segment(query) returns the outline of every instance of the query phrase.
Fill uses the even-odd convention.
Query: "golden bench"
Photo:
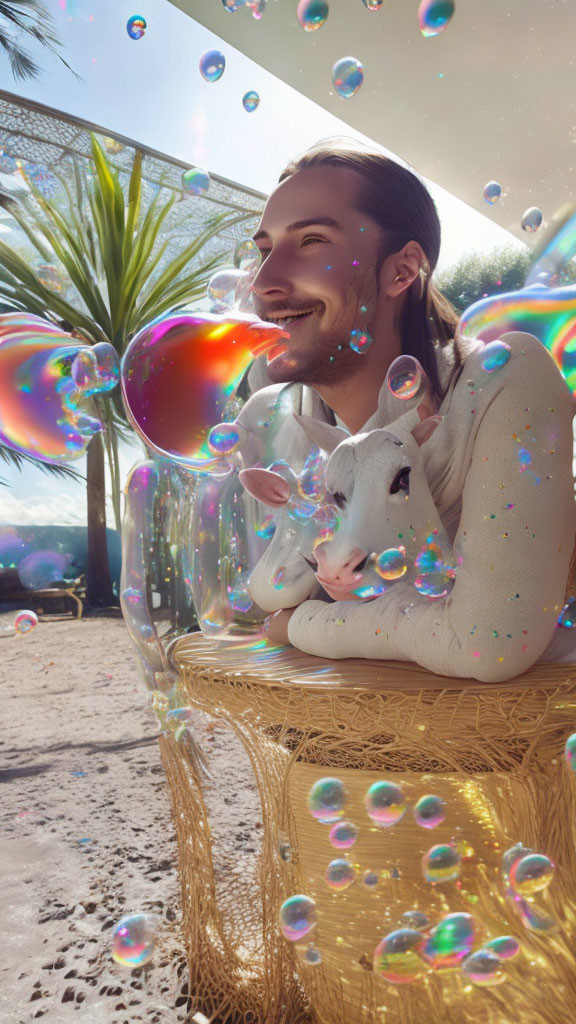
[[[248,755],[261,802],[261,845],[252,879],[231,873],[226,879],[216,878],[208,813],[201,774],[169,732],[161,741],[178,837],[184,921],[194,1008],[220,1024],[372,1024],[377,1021],[407,1024],[518,1024],[563,1024],[572,1019],[576,990],[576,782],[564,761],[564,743],[576,727],[576,665],[539,664],[516,680],[495,684],[441,677],[410,663],[351,660],[328,663],[290,648],[270,648],[262,642],[231,644],[192,634],[174,641],[168,651],[185,703],[233,729]],[[478,937],[474,948],[499,935],[514,935],[522,945],[519,956],[505,962],[506,981],[495,989],[468,985],[460,970],[435,971],[411,984],[390,984],[372,970],[374,948],[385,934],[401,926],[400,914],[415,908],[425,911],[434,923],[447,912],[465,911],[475,918]],[[348,852],[358,871],[357,881],[343,892],[331,892],[324,880],[326,865],[341,854],[328,842],[329,825],[315,822],[306,805],[311,784],[324,776],[337,776],[349,792],[346,816],[360,828],[359,842]],[[524,926],[514,905],[506,899],[500,866],[503,851],[519,842],[549,856],[557,866],[548,893],[538,894],[537,907],[558,920],[558,930],[539,933]],[[419,796],[433,792],[446,801],[447,819],[433,830],[418,827],[409,810],[394,828],[375,829],[364,808],[364,796],[371,783],[386,777],[399,785],[412,805]],[[312,967],[280,933],[277,916],[284,899],[301,892],[316,900],[318,925],[308,938],[321,951],[322,962]],[[433,886],[424,880],[420,858],[433,845],[455,840],[465,852],[460,880]],[[380,875],[376,889],[368,889],[361,879],[367,869]],[[225,794],[227,779],[214,780]]]

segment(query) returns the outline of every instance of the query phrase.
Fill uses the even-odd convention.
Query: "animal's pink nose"
[[[364,567],[367,555],[367,551],[359,547],[354,548],[349,554],[345,560],[336,565],[330,563],[329,555],[331,542],[327,541],[317,546],[313,551],[318,563],[317,578],[341,587],[351,585],[356,582],[356,576]]]

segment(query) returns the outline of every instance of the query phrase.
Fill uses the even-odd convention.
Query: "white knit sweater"
[[[288,630],[291,644],[311,654],[332,659],[356,657],[412,661],[438,674],[502,682],[522,674],[537,661],[576,661],[576,631],[559,628],[556,621],[563,604],[568,572],[576,534],[576,508],[572,468],[575,401],[547,349],[531,334],[511,333],[502,337],[513,351],[508,364],[490,374],[481,369],[483,342],[469,342],[463,371],[438,410],[445,418],[421,450],[408,431],[419,422],[415,404],[398,420],[398,402],[383,387],[377,412],[367,421],[362,431],[399,422],[408,433],[408,456],[416,462],[421,451],[425,473],[440,518],[462,562],[450,597],[435,601],[419,595],[411,584],[399,581],[384,595],[367,603],[307,600],[293,613]],[[276,386],[257,391],[238,417],[255,432],[282,391]],[[276,455],[300,463],[307,445],[292,417],[287,417],[285,429],[276,436]],[[299,410],[323,418],[323,406],[312,389],[300,388]],[[436,349],[441,379],[449,379],[450,350]],[[258,385],[256,368],[251,383]]]

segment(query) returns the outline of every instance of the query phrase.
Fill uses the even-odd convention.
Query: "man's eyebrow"
[[[314,226],[319,225],[342,230],[342,226],[335,220],[329,217],[314,217],[295,222],[287,227],[287,232],[295,232],[310,226]],[[261,230],[252,237],[255,242],[260,239],[269,237],[267,231]]]

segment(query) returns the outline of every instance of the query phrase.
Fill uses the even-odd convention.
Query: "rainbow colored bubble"
[[[31,630],[37,626],[38,622],[38,617],[33,611],[27,610],[22,610],[17,613],[14,620],[14,629],[17,634],[22,635],[28,634]]]
[[[139,40],[145,35],[147,24],[146,19],[140,15],[133,15],[128,19],[126,27],[127,32],[130,38],[134,40]]]
[[[314,783],[309,792],[308,799],[308,808],[311,814],[318,822],[332,824],[336,822],[343,817],[347,796],[347,792],[341,780],[331,777],[325,777]]]
[[[444,916],[438,924],[430,933],[422,950],[422,955],[434,969],[438,969],[452,967],[457,965],[470,954],[475,940],[475,921],[469,913],[456,912]]]
[[[425,943],[423,936],[417,929],[403,928],[392,932],[383,938],[374,951],[373,960],[374,971],[377,975],[394,984],[401,984],[413,982],[423,977],[427,970],[427,966],[420,955]]]
[[[142,913],[138,913],[124,916],[114,928],[112,940],[112,956],[117,963],[132,968],[142,966],[150,961],[154,953],[157,935],[156,923],[150,915]]]
[[[218,81],[222,76],[224,72],[226,64],[226,60],[224,54],[217,50],[209,50],[204,53],[200,59],[199,66],[200,73],[205,80],[211,83]]]
[[[344,99],[352,98],[358,91],[362,85],[364,80],[364,72],[362,63],[356,58],[352,56],[348,56],[340,59],[333,65],[332,72],[332,81],[335,89],[339,96]],[[363,348],[355,350],[363,352]],[[349,347],[353,347],[351,342]]]
[[[305,895],[298,894],[291,897],[282,904],[279,915],[280,928],[284,937],[290,941],[297,942],[306,936],[316,925],[316,906],[314,901]]]
[[[328,887],[334,891],[343,891],[351,886],[356,881],[356,870],[353,864],[344,858],[331,861],[325,871],[325,880]]]
[[[401,789],[392,782],[384,781],[379,781],[370,786],[365,797],[365,804],[368,815],[379,827],[390,827],[398,823],[404,815],[406,810],[406,801]]]
[[[444,31],[450,22],[455,12],[455,5],[454,0],[422,0],[418,10],[418,20],[421,33],[425,37],[432,37],[437,35]]]
[[[299,0],[296,10],[296,15],[299,23],[304,30],[308,32],[316,31],[324,25],[329,15],[329,4],[324,0]]]

